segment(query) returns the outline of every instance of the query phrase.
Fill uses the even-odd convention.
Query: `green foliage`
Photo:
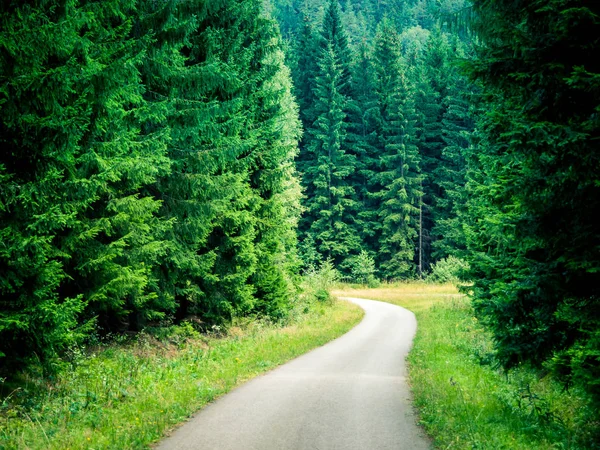
[[[332,258],[339,265],[349,253],[357,252],[360,246],[360,239],[354,221],[357,206],[354,188],[348,178],[355,172],[356,158],[347,151],[346,131],[348,126],[346,122],[350,76],[347,57],[347,39],[340,20],[337,2],[332,1],[323,26],[322,39],[323,45],[320,52],[315,80],[313,109],[316,119],[312,127],[307,131],[310,138],[306,144],[310,158],[303,167],[304,175],[303,179],[309,194],[302,222],[303,231],[312,236],[318,252],[325,258]]]
[[[600,89],[599,44],[588,37],[599,33],[598,17],[600,13],[599,5],[568,1],[533,2],[516,5],[510,2],[475,1],[473,6],[480,21],[475,25],[483,44],[471,66],[471,75],[481,82],[486,113],[481,122],[477,148],[469,152],[467,240],[475,309],[494,335],[498,360],[507,368],[528,364],[549,367],[567,386],[575,385],[585,389],[596,404],[595,411],[600,411],[600,392],[597,381],[600,365],[599,328],[599,258],[600,226],[593,212],[599,208],[598,173],[600,162],[598,151]]]
[[[469,263],[454,256],[451,255],[438,261],[431,267],[431,271],[427,277],[427,281],[439,283],[446,283],[450,282],[456,284],[463,280],[465,275],[469,268]]]
[[[303,272],[306,273],[314,272],[317,270],[318,264],[320,260],[320,256],[315,247],[315,243],[313,238],[311,234],[307,234],[306,238],[299,242],[299,255],[302,261],[303,265]]]
[[[131,37],[133,6],[131,2],[67,2],[62,9],[42,1],[39,5],[5,5],[2,10],[2,77],[5,81],[2,96],[2,147],[6,148],[1,161],[2,203],[0,232],[6,244],[2,253],[2,285],[1,332],[7,368],[15,368],[28,362],[33,354],[45,367],[53,357],[78,340],[96,315],[102,324],[117,321],[131,321],[138,315],[147,318],[159,317],[173,305],[157,303],[152,288],[152,267],[165,248],[164,233],[171,223],[156,215],[161,201],[146,194],[145,189],[170,168],[165,155],[165,133],[140,133],[149,109],[143,98],[138,70],[147,38],[141,35],[137,41]]]
[[[462,218],[466,213],[467,198],[465,189],[467,166],[466,158],[471,144],[471,138],[475,125],[474,118],[477,114],[474,107],[470,105],[470,100],[475,97],[473,88],[464,77],[452,71],[448,87],[448,94],[445,100],[446,108],[442,122],[442,134],[445,144],[441,156],[441,163],[436,174],[441,193],[437,200],[436,220],[432,232],[434,237],[433,248],[433,256],[438,259],[446,256],[460,254],[465,248],[466,244],[463,229]]]
[[[175,1],[68,1],[62,6],[43,1],[37,3],[7,2],[0,9],[0,111],[0,144],[5,151],[0,158],[0,283],[0,334],[3,371],[12,372],[34,361],[49,368],[53,359],[78,342],[97,324],[100,333],[134,331],[199,314],[206,322],[219,322],[240,314],[263,314],[280,319],[287,315],[298,285],[295,229],[300,211],[300,190],[293,163],[300,131],[297,111],[276,25],[264,15],[262,1]]]
[[[370,287],[375,287],[378,285],[378,281],[375,276],[376,270],[374,258],[366,251],[362,250],[359,254],[348,259],[345,263],[349,268],[351,273],[352,281],[356,283],[365,284]]]
[[[405,74],[405,64],[400,52],[398,36],[389,22],[383,21],[378,30],[375,54],[375,67],[377,102],[377,124],[376,128],[380,158],[380,172],[376,175],[381,188],[375,194],[379,201],[378,215],[381,226],[381,234],[379,238],[379,262],[383,276],[389,279],[397,279],[409,277],[417,271],[414,263],[416,243],[419,231],[419,211],[422,195],[422,177],[420,173],[420,157],[415,142],[415,114],[413,96]]]
[[[305,132],[297,162],[303,183],[306,209],[300,224],[301,241],[314,241],[317,252],[323,257],[332,257],[345,276],[351,276],[343,261],[364,249],[375,255],[377,270],[389,280],[420,276],[437,260],[464,248],[457,216],[466,200],[463,195],[465,158],[462,152],[474,130],[465,92],[473,88],[451,63],[454,54],[465,55],[465,45],[436,27],[434,16],[460,9],[463,3],[450,1],[437,5],[420,2],[366,2],[332,0],[321,6],[311,2],[273,1],[273,10],[290,38],[289,53]],[[404,33],[398,35],[398,24],[403,24]],[[321,34],[313,32],[320,25]],[[345,30],[353,30],[349,37]]]
[[[437,25],[442,18],[448,23],[449,19],[464,9],[466,4],[465,0],[442,0],[434,2],[429,0],[340,0],[341,14],[344,24],[351,36],[351,45],[358,46],[375,35],[377,25],[385,18],[391,21],[395,29],[402,30],[416,26],[430,29]],[[320,22],[326,14],[326,1],[320,0],[269,0],[269,8],[280,24],[285,36],[292,38],[298,34],[305,20]],[[461,15],[459,20],[452,21],[453,31],[457,30],[462,31],[461,25],[464,20]]]
[[[321,302],[332,300],[330,293],[330,291],[335,283],[340,279],[340,273],[335,267],[333,262],[331,259],[327,259],[322,261],[317,270],[307,272],[304,276],[303,283],[303,289],[304,295],[310,300],[317,300]]]
[[[354,173],[348,179],[354,188],[356,200],[360,206],[355,217],[356,228],[362,240],[362,248],[372,252],[377,252],[379,247],[378,239],[381,227],[378,215],[379,202],[374,193],[381,189],[377,175],[380,168],[378,138],[376,129],[378,112],[372,49],[368,43],[363,42],[359,48],[352,76],[352,87],[353,99],[348,105],[348,121],[347,136],[348,150],[356,159],[356,167]]]

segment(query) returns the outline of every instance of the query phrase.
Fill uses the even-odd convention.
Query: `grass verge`
[[[279,327],[258,322],[250,323],[242,328],[231,328],[228,336],[223,338],[203,336],[187,341],[179,346],[165,345],[146,336],[128,347],[113,346],[82,358],[70,371],[66,371],[51,383],[40,387],[40,380],[33,380],[6,397],[0,408],[0,449],[127,449],[146,448],[207,403],[249,379],[344,334],[362,318],[363,310],[351,304],[337,301],[330,304],[317,303],[291,326]],[[28,390],[38,392],[33,397]]]
[[[505,373],[493,367],[491,358],[492,344],[490,337],[479,324],[474,316],[468,299],[460,295],[452,285],[430,285],[423,283],[406,283],[386,286],[375,289],[363,289],[346,286],[334,290],[333,295],[379,300],[399,305],[413,311],[418,319],[418,329],[413,348],[409,356],[409,377],[421,423],[434,440],[436,447],[442,449],[527,449],[591,449],[600,447],[593,439],[593,428],[599,425],[586,422],[586,405],[576,391],[564,392],[561,386],[543,374],[524,368]]]

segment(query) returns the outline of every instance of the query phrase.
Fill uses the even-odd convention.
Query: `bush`
[[[329,291],[340,278],[340,274],[334,266],[331,258],[321,262],[319,270],[311,270],[306,273],[303,284],[303,289],[306,296],[309,300],[315,300],[323,302],[331,299]]]
[[[371,287],[376,287],[379,283],[375,275],[376,270],[375,266],[375,262],[372,256],[367,251],[363,250],[357,255],[347,259],[347,267],[350,269],[352,281],[356,283],[365,284]]]
[[[447,282],[457,283],[463,280],[462,274],[470,267],[467,262],[453,256],[449,256],[441,260],[434,264],[430,273],[427,278],[427,281],[432,282],[444,283]]]

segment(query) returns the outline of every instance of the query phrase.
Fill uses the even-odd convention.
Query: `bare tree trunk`
[[[422,183],[422,179],[420,183],[421,189],[421,193],[419,203],[419,213],[420,211],[419,220],[419,274],[419,278],[423,279],[422,278],[422,257],[423,239],[422,218],[423,202]]]

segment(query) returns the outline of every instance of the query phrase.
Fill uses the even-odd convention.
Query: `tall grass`
[[[418,329],[413,348],[409,356],[409,376],[420,421],[440,449],[591,449],[600,447],[592,436],[598,425],[586,421],[586,405],[576,391],[565,392],[560,385],[545,374],[523,367],[506,374],[493,365],[491,338],[474,317],[469,301],[451,285],[434,285],[423,283],[399,283],[375,289],[367,289],[339,286],[334,295],[368,298],[397,304],[415,312],[418,322]]]
[[[127,449],[146,448],[201,407],[245,381],[339,336],[347,331],[361,319],[363,311],[347,302],[304,303],[295,323],[282,327],[262,322],[252,322],[230,327],[225,338],[216,334],[200,336],[190,328],[171,335],[169,344],[144,334],[134,344],[106,347],[93,354],[75,356],[72,367],[53,380],[27,379],[15,390],[2,386],[3,402],[0,406],[0,449]]]

